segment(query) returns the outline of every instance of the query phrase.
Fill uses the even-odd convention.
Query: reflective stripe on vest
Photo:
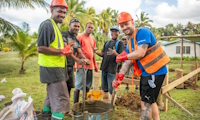
[[[167,64],[170,60],[170,59],[163,49],[157,41],[156,44],[149,48],[148,48],[146,53],[144,57],[139,60],[144,69],[148,74],[152,74],[156,72],[161,68]],[[137,49],[137,42],[136,37],[137,29],[135,29],[134,36],[134,47],[136,51]],[[134,65],[135,67],[135,64]]]
[[[64,69],[65,65],[65,61],[66,57],[65,56],[53,55],[48,55],[40,53],[39,52],[39,56],[38,63],[39,65],[45,67],[63,67]],[[55,38],[53,42],[51,43],[49,47],[51,47],[57,49],[63,49],[64,47],[64,45],[61,33],[53,19],[49,19],[51,22],[54,30]]]

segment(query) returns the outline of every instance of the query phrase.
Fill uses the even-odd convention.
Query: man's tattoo
[[[145,51],[148,47],[148,44],[143,44],[139,46],[142,47]]]
[[[147,103],[144,103],[144,104],[146,108],[145,110],[142,110],[141,115],[141,120],[150,120],[151,119],[149,113],[150,115],[151,109],[151,104]]]

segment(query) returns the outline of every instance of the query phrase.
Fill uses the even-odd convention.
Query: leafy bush
[[[8,47],[4,47],[3,50],[3,52],[8,52],[10,49]]]
[[[195,61],[195,57],[191,56],[193,57],[185,56],[183,56],[183,60],[186,61]],[[170,57],[171,60],[181,60],[181,57]],[[200,60],[197,56],[197,60],[200,61]]]

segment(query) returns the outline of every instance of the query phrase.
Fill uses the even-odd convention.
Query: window
[[[186,54],[190,54],[190,46],[186,46]]]
[[[180,46],[176,46],[176,54],[180,54]]]
[[[185,46],[183,46],[183,54],[185,54]]]
[[[183,54],[190,54],[190,46],[183,46]],[[181,46],[176,46],[176,54],[181,54]]]

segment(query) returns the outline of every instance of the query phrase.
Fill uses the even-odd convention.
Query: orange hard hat
[[[129,13],[125,12],[121,12],[119,16],[118,17],[118,21],[117,22],[118,24],[132,20],[134,19],[132,17]]]
[[[64,1],[66,0],[52,0],[50,7],[50,8],[54,6],[64,6],[68,11],[68,7],[66,2]]]

